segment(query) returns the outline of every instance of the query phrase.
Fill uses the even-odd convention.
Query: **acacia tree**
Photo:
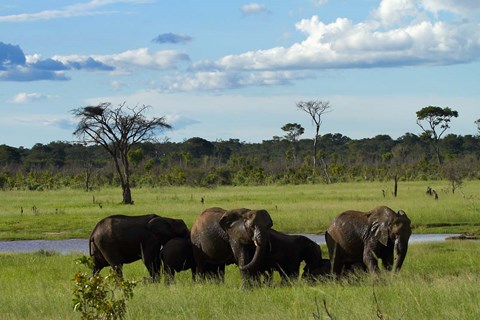
[[[417,124],[424,132],[427,137],[432,140],[435,148],[437,160],[440,165],[441,163],[440,150],[439,145],[440,139],[443,134],[446,130],[450,128],[449,124],[452,117],[458,117],[458,112],[447,107],[443,108],[436,106],[427,106],[416,112],[417,118]],[[426,121],[426,125],[429,126],[425,128],[421,121]]]
[[[297,108],[305,112],[310,115],[312,122],[315,127],[315,135],[313,141],[313,170],[315,171],[317,164],[317,155],[318,141],[320,137],[319,133],[322,122],[322,115],[326,113],[331,111],[331,107],[329,101],[311,100],[313,101],[303,101],[296,103]],[[324,171],[325,177],[327,182],[330,183],[330,179],[328,173],[325,162],[321,159],[324,165]]]
[[[130,177],[129,152],[133,146],[139,143],[154,140],[156,133],[160,130],[167,128],[171,128],[165,121],[164,117],[148,119],[143,114],[150,106],[143,105],[130,108],[123,103],[114,109],[109,101],[95,106],[82,107],[72,110],[75,117],[80,119],[76,129],[73,134],[79,137],[85,144],[96,144],[102,146],[111,156],[122,187],[123,197],[122,203],[127,204],[133,204],[130,187]]]
[[[477,127],[478,134],[480,137],[480,119],[478,119],[474,122]]]

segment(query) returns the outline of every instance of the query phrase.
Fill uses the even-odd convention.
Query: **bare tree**
[[[331,111],[331,107],[329,101],[312,100],[307,102],[301,101],[296,103],[297,108],[309,114],[312,120],[312,123],[315,127],[315,135],[313,141],[313,164],[314,172],[317,165],[317,153],[319,134],[320,129],[322,122],[322,115]],[[322,157],[322,160],[325,176],[327,183],[330,183],[330,179],[327,171],[325,162]]]
[[[73,115],[80,119],[76,129],[73,134],[77,136],[87,144],[97,144],[102,146],[111,156],[121,184],[123,195],[123,204],[133,204],[130,187],[130,171],[128,154],[132,147],[139,143],[147,141],[152,141],[158,131],[167,128],[172,128],[165,121],[163,117],[158,118],[146,119],[143,114],[150,106],[143,105],[140,107],[126,107],[124,103],[120,104],[117,108],[113,108],[111,103],[107,102],[94,106],[83,107],[72,110]]]

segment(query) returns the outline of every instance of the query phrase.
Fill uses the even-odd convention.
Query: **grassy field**
[[[228,209],[242,207],[268,210],[274,222],[274,228],[280,231],[292,233],[323,233],[335,215],[349,209],[368,210],[380,204],[390,206],[393,210],[403,209],[411,219],[415,233],[480,233],[480,181],[467,181],[462,189],[453,194],[448,191],[448,183],[444,181],[434,182],[400,182],[398,196],[394,198],[391,193],[393,184],[389,182],[342,183],[330,185],[288,185],[282,186],[202,188],[172,187],[133,190],[134,205],[120,205],[121,189],[102,189],[87,193],[80,190],[38,191],[1,191],[2,199],[0,206],[0,240],[88,238],[90,232],[100,219],[111,214],[128,214],[133,215],[151,213],[184,219],[189,228],[202,210],[216,205]],[[439,192],[439,200],[435,200],[424,193],[428,184]],[[200,202],[201,197],[205,197],[205,204]],[[385,190],[385,198],[381,190]]]
[[[275,186],[261,187],[224,187],[208,189],[181,187],[133,190],[134,205],[119,205],[121,194],[120,189],[103,189],[88,193],[77,190],[66,190],[43,192],[12,191],[1,192],[0,213],[0,240],[88,238],[90,232],[97,221],[111,214],[140,214],[151,213],[184,219],[189,227],[203,209],[213,206],[228,208],[246,207],[268,209],[273,219],[275,229],[291,233],[323,233],[335,215],[348,209],[368,210],[381,204],[406,211],[412,221],[415,233],[469,233],[480,234],[480,181],[466,182],[461,190],[454,194],[447,192],[448,183],[441,182],[400,182],[398,198],[391,195],[392,183],[367,182],[326,185]],[[480,241],[447,241],[442,243],[411,244],[402,272],[398,275],[384,274],[375,279],[366,275],[339,281],[329,280],[313,285],[301,282],[285,287],[276,286],[242,290],[238,267],[228,266],[225,284],[192,283],[190,274],[186,272],[179,274],[175,285],[147,284],[142,281],[148,274],[140,261],[124,266],[125,278],[139,281],[132,300],[128,302],[127,319],[329,319],[326,309],[334,319],[378,319],[380,315],[387,319],[480,319],[478,304],[480,300]],[[73,312],[71,305],[74,273],[88,269],[74,263],[80,254],[61,255],[49,252],[28,253],[0,253],[0,319],[79,319],[79,314]],[[439,192],[439,200],[435,200],[424,193],[428,184]],[[205,197],[205,204],[200,202],[200,197]],[[325,257],[327,248],[321,247]],[[387,193],[384,199],[382,189]]]
[[[127,303],[127,319],[329,319],[322,301],[334,319],[377,319],[377,309],[387,319],[478,319],[480,315],[478,304],[480,300],[480,243],[472,241],[448,241],[444,243],[411,245],[404,267],[398,275],[382,274],[377,280],[365,275],[340,281],[327,280],[313,285],[300,282],[286,287],[274,286],[248,290],[242,289],[238,270],[234,265],[227,268],[225,284],[220,285],[209,283],[192,283],[189,271],[178,274],[174,285],[166,286],[162,283],[155,284],[145,283],[141,280],[148,274],[140,261],[125,266],[125,278],[140,281],[134,291],[134,298]],[[73,274],[78,271],[87,271],[84,266],[74,264],[78,254],[61,255],[44,252],[28,254],[0,254],[0,319],[79,319],[79,314],[73,311],[72,304]]]

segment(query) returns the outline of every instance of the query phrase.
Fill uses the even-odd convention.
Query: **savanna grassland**
[[[103,189],[87,193],[76,190],[43,191],[3,191],[0,206],[0,240],[87,238],[96,221],[111,214],[140,214],[151,213],[184,219],[189,227],[204,208],[215,206],[227,208],[247,207],[257,209],[264,208],[270,212],[276,229],[288,233],[323,233],[334,216],[347,209],[368,210],[380,204],[388,205],[395,210],[403,209],[412,221],[415,233],[480,233],[480,181],[468,181],[452,195],[446,181],[428,182],[400,182],[398,197],[391,196],[392,182],[372,182],[285,186],[199,188],[175,187],[133,190],[134,205],[120,205],[121,193],[120,189]],[[127,319],[330,319],[450,319],[480,319],[480,241],[448,241],[440,243],[411,243],[403,269],[398,275],[382,274],[376,278],[364,274],[339,281],[327,280],[316,284],[298,283],[283,287],[276,285],[248,290],[242,289],[239,273],[235,266],[227,267],[225,284],[192,283],[189,271],[178,274],[174,285],[144,283],[147,273],[141,261],[124,266],[125,277],[139,282],[127,307]],[[74,263],[81,255],[77,253],[62,255],[50,252],[29,253],[0,253],[0,319],[79,319],[79,315],[72,310],[72,276],[79,271],[88,271],[84,266]],[[439,195],[438,201],[424,193],[429,184]],[[327,257],[326,248],[322,246],[323,254]]]

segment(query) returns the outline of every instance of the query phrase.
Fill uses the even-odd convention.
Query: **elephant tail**
[[[325,233],[325,237],[329,255],[330,261],[330,272],[332,272],[333,274],[334,262],[336,261],[336,257],[338,248],[338,244],[337,243],[330,234],[329,234],[327,230]]]
[[[94,245],[95,247],[94,238],[92,237],[90,237],[89,242],[89,252],[90,256],[93,256],[94,254]]]

